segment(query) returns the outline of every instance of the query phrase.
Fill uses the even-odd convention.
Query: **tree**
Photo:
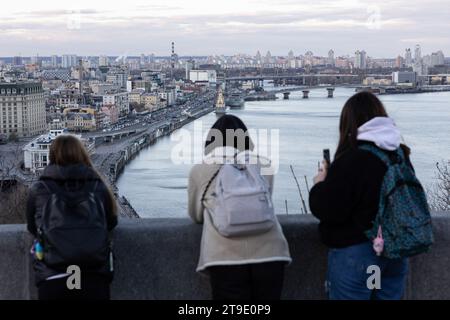
[[[429,191],[428,195],[431,209],[437,211],[450,211],[450,160],[442,163],[436,163],[437,170],[436,177],[436,182]]]
[[[1,151],[0,156],[0,224],[11,223],[24,223],[25,221],[26,202],[28,195],[28,187],[20,183],[16,177],[16,173],[20,171],[21,159],[22,152],[20,144],[15,144],[6,151]]]

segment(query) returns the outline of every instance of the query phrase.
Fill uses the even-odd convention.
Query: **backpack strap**
[[[39,180],[38,183],[44,186],[44,187],[48,192],[49,193],[51,194],[54,193],[48,185],[44,180]]]
[[[207,185],[203,193],[201,198],[201,202],[202,202],[206,199],[205,198],[207,191],[209,188],[212,182],[217,176],[220,171],[220,169],[223,167],[221,166],[214,174],[207,184]]]
[[[363,144],[358,147],[359,149],[367,151],[375,155],[376,156],[388,167],[394,164],[395,164],[389,154],[381,149],[371,144]],[[400,161],[397,160],[397,164],[405,161],[405,157],[402,148],[397,148],[396,153],[397,159],[400,159]]]
[[[223,163],[220,167],[214,174],[207,184],[207,185],[203,193],[201,198],[201,202],[203,202],[205,199],[206,194],[212,182],[217,176],[220,171],[221,167],[222,169]],[[235,163],[236,163],[238,152],[236,152],[233,157]],[[223,158],[225,159],[226,157],[224,156]]]

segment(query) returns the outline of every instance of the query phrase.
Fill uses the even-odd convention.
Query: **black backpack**
[[[56,181],[50,180],[41,181],[49,193],[49,198],[43,207],[41,224],[38,230],[38,238],[43,248],[43,261],[49,267],[63,271],[70,265],[76,265],[85,270],[95,269],[104,266],[109,260],[110,244],[105,211],[102,201],[95,194],[99,180],[86,181],[83,187],[70,192],[67,186],[67,180],[62,187]]]

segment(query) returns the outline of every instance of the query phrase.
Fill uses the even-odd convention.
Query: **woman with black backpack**
[[[28,230],[36,239],[32,249],[36,283],[40,300],[55,299],[86,299],[105,300],[110,298],[110,284],[113,272],[111,247],[109,233],[117,224],[117,206],[113,195],[93,166],[87,152],[82,143],[76,136],[65,134],[57,137],[50,146],[49,155],[50,164],[45,168],[38,181],[31,187],[27,204],[27,222]]]
[[[246,127],[240,119],[232,115],[224,115],[217,120],[209,132],[205,146],[205,154],[204,163],[196,165],[191,169],[188,186],[188,214],[197,223],[203,224],[203,229],[197,271],[209,275],[213,300],[229,300],[268,299],[273,300],[280,299],[282,290],[285,265],[291,261],[288,245],[280,225],[274,213],[271,198],[273,187],[273,173],[264,172],[260,169],[269,165],[268,160],[259,157],[251,152],[253,145]]]
[[[329,247],[328,261],[327,288],[330,299],[360,300],[377,299],[401,299],[404,292],[405,282],[407,273],[408,257],[425,251],[432,242],[431,224],[428,207],[423,189],[415,176],[409,157],[410,149],[401,143],[401,135],[393,120],[389,118],[381,101],[374,95],[368,92],[361,92],[351,97],[344,106],[340,118],[340,138],[335,157],[329,168],[325,160],[314,180],[315,185],[310,192],[309,200],[311,212],[320,220],[319,230],[323,243]]]

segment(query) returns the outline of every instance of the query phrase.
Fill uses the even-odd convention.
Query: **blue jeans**
[[[378,257],[374,251],[370,241],[344,248],[330,249],[328,255],[328,267],[326,287],[329,299],[334,300],[367,300],[371,299],[380,300],[398,300],[402,298],[404,291],[405,283],[408,267],[408,262],[407,258],[399,259],[388,259],[384,257]],[[376,279],[376,274],[380,275],[378,283]],[[379,270],[374,272],[374,268]]]

